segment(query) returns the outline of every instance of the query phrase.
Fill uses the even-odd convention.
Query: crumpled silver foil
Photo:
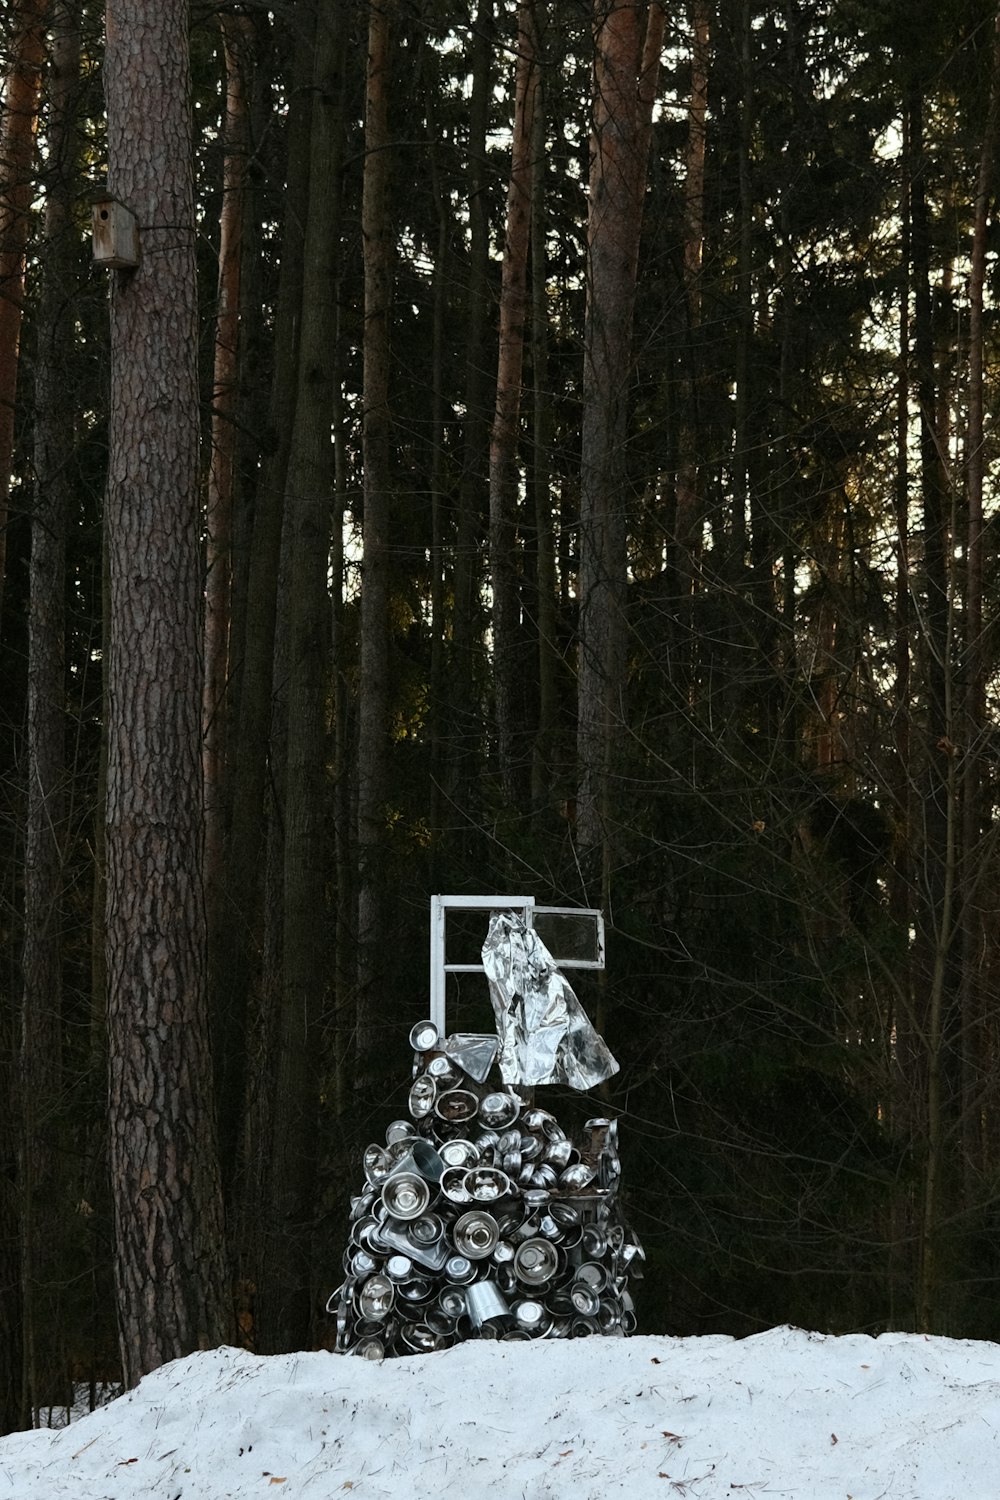
[[[511,910],[493,914],[481,954],[500,1040],[499,1067],[504,1083],[525,1085],[564,1084],[580,1091],[590,1089],[619,1071],[619,1065],[588,1019],[572,989],[539,937]]]

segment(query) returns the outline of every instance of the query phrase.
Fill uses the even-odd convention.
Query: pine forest
[[[558,1099],[566,1118],[620,1117],[623,1205],[646,1250],[640,1332],[747,1334],[775,1325],[1000,1339],[1000,11],[983,0],[459,0],[101,0],[9,0],[0,20],[0,1433],[28,1425],[78,1383],[137,1379],[169,1358],[229,1341],[265,1354],[333,1345],[328,1314],[364,1150],[407,1105],[413,1024],[428,1014],[428,906],[434,893],[505,894],[604,912],[608,966],[572,982],[622,1069],[592,1097]],[[478,992],[459,974],[449,1004],[473,1031]]]

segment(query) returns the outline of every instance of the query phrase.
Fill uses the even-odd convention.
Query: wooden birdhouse
[[[101,194],[92,201],[93,257],[95,264],[111,269],[133,268],[139,266],[140,254],[138,225],[134,214],[122,204],[107,194]]]

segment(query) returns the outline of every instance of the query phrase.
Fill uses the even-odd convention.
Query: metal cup
[[[405,1221],[416,1219],[424,1213],[430,1203],[430,1185],[424,1177],[414,1172],[398,1171],[386,1179],[382,1188],[382,1199],[388,1213],[394,1218]]]
[[[583,1226],[581,1237],[581,1245],[584,1253],[595,1260],[600,1260],[606,1254],[608,1246],[607,1234],[600,1226],[593,1224],[587,1224]]]
[[[444,1231],[443,1223],[438,1215],[427,1213],[412,1221],[409,1226],[409,1234],[412,1241],[422,1247],[427,1247],[435,1244],[440,1241]]]
[[[479,1115],[484,1125],[492,1129],[501,1130],[511,1125],[518,1115],[519,1109],[518,1100],[510,1093],[497,1091],[486,1095],[479,1104]]]
[[[415,1079],[409,1092],[408,1105],[411,1116],[417,1121],[426,1118],[433,1110],[437,1094],[437,1086],[433,1079],[424,1074]]]
[[[433,1285],[429,1278],[412,1274],[410,1278],[398,1284],[398,1296],[408,1303],[413,1304],[424,1302],[431,1296],[433,1291]]]
[[[570,1323],[568,1337],[573,1338],[588,1336],[600,1333],[599,1324],[595,1318],[581,1315],[577,1315]]]
[[[579,1162],[564,1169],[559,1176],[558,1181],[560,1187],[572,1191],[578,1191],[590,1185],[594,1180],[597,1174],[595,1168],[583,1162]]]
[[[621,1310],[616,1300],[609,1298],[602,1298],[599,1307],[597,1317],[600,1330],[602,1334],[607,1335],[618,1332],[621,1326]]]
[[[559,1289],[548,1294],[546,1298],[546,1303],[550,1311],[556,1316],[562,1318],[570,1318],[575,1312],[569,1289],[561,1286]]]
[[[499,1263],[494,1262],[496,1269],[495,1275],[497,1283],[502,1293],[507,1295],[520,1291],[520,1286],[514,1271],[513,1260]]]
[[[368,1278],[359,1290],[357,1301],[362,1315],[368,1320],[379,1321],[386,1318],[391,1310],[395,1299],[395,1289],[392,1282],[385,1276],[377,1274]]]
[[[484,1280],[470,1284],[466,1294],[466,1310],[474,1328],[481,1329],[487,1324],[508,1320],[510,1316],[510,1309],[495,1282]]]
[[[474,1118],[479,1107],[478,1097],[469,1090],[458,1088],[450,1088],[437,1096],[433,1108],[436,1116],[447,1123],[464,1123]]]
[[[460,1070],[446,1055],[436,1055],[427,1062],[425,1069],[427,1075],[433,1077],[439,1088],[446,1091],[459,1083],[461,1075]]]
[[[361,1193],[351,1197],[350,1218],[352,1222],[360,1219],[371,1212],[371,1208],[376,1196],[375,1186],[369,1183]]]
[[[434,1333],[442,1337],[450,1336],[453,1332],[455,1320],[447,1315],[440,1305],[430,1306],[424,1311],[424,1322]]]
[[[584,1282],[576,1281],[570,1291],[570,1296],[575,1312],[586,1317],[593,1317],[597,1314],[600,1304],[600,1299],[594,1288]]]
[[[472,1259],[463,1254],[455,1254],[446,1261],[445,1271],[450,1281],[456,1286],[464,1286],[473,1281],[476,1273]]]
[[[436,1025],[431,1020],[425,1020],[414,1025],[409,1034],[410,1047],[416,1052],[426,1052],[434,1050],[438,1046],[440,1039],[440,1034]]]
[[[471,1202],[471,1194],[466,1184],[468,1169],[464,1167],[447,1167],[442,1174],[440,1186],[444,1197],[450,1202],[456,1204],[465,1204]]]
[[[385,1149],[375,1143],[366,1147],[363,1158],[363,1166],[367,1180],[371,1184],[380,1184],[388,1173],[390,1164]]]
[[[439,1347],[440,1335],[436,1333],[425,1323],[404,1323],[401,1332],[402,1341],[411,1352],[420,1353],[431,1352]]]
[[[444,1170],[444,1162],[438,1152],[427,1142],[415,1136],[413,1140],[398,1143],[404,1148],[398,1159],[390,1168],[388,1175],[389,1179],[404,1173],[419,1175],[431,1184],[439,1182]]]
[[[438,1301],[442,1314],[450,1319],[453,1324],[464,1314],[466,1303],[466,1294],[459,1286],[446,1286],[440,1294]]]
[[[388,1257],[385,1263],[385,1273],[392,1282],[399,1283],[405,1281],[413,1274],[413,1261],[404,1254],[397,1253]]]
[[[531,1335],[543,1334],[551,1321],[551,1317],[542,1303],[532,1299],[525,1299],[515,1305],[513,1310],[517,1326]]]
[[[468,1170],[465,1177],[465,1186],[472,1200],[477,1203],[493,1203],[508,1196],[513,1191],[513,1185],[505,1173],[498,1168],[477,1166]]]
[[[545,1285],[555,1274],[558,1267],[558,1252],[548,1240],[538,1237],[534,1237],[525,1240],[517,1246],[512,1267],[518,1280],[527,1285],[538,1286]]]
[[[499,1240],[499,1229],[493,1216],[480,1209],[475,1209],[462,1214],[456,1221],[452,1230],[452,1239],[458,1252],[471,1260],[485,1259],[491,1255]]]
[[[439,1155],[446,1166],[461,1167],[468,1168],[477,1164],[480,1156],[478,1148],[469,1140],[463,1138],[459,1138],[441,1144]]]
[[[582,1227],[580,1213],[573,1205],[563,1202],[554,1202],[550,1205],[549,1213],[560,1227],[562,1234],[562,1243],[564,1248],[571,1249],[580,1244],[582,1237]]]
[[[569,1165],[573,1151],[572,1143],[566,1138],[548,1142],[544,1148],[543,1157],[545,1161],[557,1169],[561,1170]]]
[[[385,1354],[385,1347],[382,1339],[375,1335],[367,1335],[359,1340],[352,1352],[356,1356],[375,1362],[383,1361]]]
[[[596,1293],[600,1293],[605,1290],[608,1284],[608,1273],[605,1267],[594,1261],[589,1261],[581,1264],[576,1271],[575,1280],[588,1286]]]
[[[415,1134],[415,1127],[410,1121],[402,1120],[397,1120],[392,1122],[387,1126],[385,1134],[386,1144],[390,1146],[401,1140],[413,1138]]]

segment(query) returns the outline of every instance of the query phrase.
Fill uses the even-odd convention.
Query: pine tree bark
[[[210,951],[214,945],[222,913],[224,842],[225,833],[228,702],[232,589],[232,553],[236,471],[242,259],[246,177],[249,149],[247,100],[251,66],[253,27],[248,16],[222,13],[219,18],[226,72],[226,104],[223,128],[224,153],[218,267],[210,452],[205,515],[205,662],[203,708],[203,766],[205,809],[205,875]]]
[[[538,86],[534,0],[524,0],[519,9],[511,172],[509,179],[505,245],[502,271],[496,406],[491,436],[489,488],[490,540],[489,549],[492,590],[493,675],[500,774],[506,797],[511,806],[519,805],[527,790],[527,769],[519,688],[519,654],[521,570],[517,540],[518,471],[517,456],[525,330],[528,307],[526,288],[531,219],[533,124]]]
[[[107,502],[111,595],[107,817],[107,930],[110,1163],[114,1202],[117,1309],[124,1374],[129,1385],[163,1362],[226,1340],[230,1322],[208,1029],[201,764],[201,564],[198,533],[198,449],[197,318],[187,4],[182,0],[108,0],[105,77],[108,115],[109,191],[135,214],[141,232],[140,268],[115,274],[111,302],[112,371]]]
[[[704,234],[706,149],[712,0],[690,0],[692,36],[690,95],[688,105],[688,131],[685,152],[683,268],[687,318],[689,416],[679,436],[675,535],[678,552],[679,586],[684,593],[692,592],[701,550],[702,506],[697,449],[702,438],[698,425],[698,407],[703,385],[701,339],[702,305],[702,267]]]
[[[609,828],[609,759],[615,723],[621,722],[625,667],[626,518],[629,508],[626,456],[628,404],[632,367],[632,329],[651,110],[655,94],[663,16],[660,6],[597,0],[595,14],[595,54],[589,207],[578,582],[578,760],[577,833],[582,848],[596,848]]]
[[[546,200],[546,117],[543,76],[540,69],[533,113],[531,209],[531,360],[533,391],[533,433],[531,475],[535,536],[535,617],[537,624],[538,680],[538,716],[533,748],[531,799],[536,812],[544,810],[554,781],[558,734],[560,653],[552,482],[553,404],[549,373],[548,278],[546,243],[549,221]],[[540,2],[535,7],[536,36],[544,33],[545,13]]]
[[[935,348],[931,280],[930,218],[927,197],[928,152],[924,132],[924,102],[919,81],[912,81],[907,97],[908,134],[913,166],[910,182],[914,368],[920,427],[920,468],[923,514],[923,604],[921,642],[926,699],[921,810],[923,823],[920,858],[914,873],[920,896],[915,910],[914,993],[919,1000],[916,1028],[924,1056],[923,1182],[916,1322],[923,1332],[938,1332],[942,1290],[941,1235],[951,1181],[947,1158],[949,1142],[946,1071],[954,1055],[954,961],[960,929],[957,906],[958,788],[954,721],[954,677],[950,653],[949,484]]]
[[[80,38],[66,6],[56,3],[48,74],[47,183],[35,376],[34,489],[30,579],[27,742],[28,776],[25,864],[24,984],[20,1060],[21,1094],[22,1284],[28,1401],[35,1411],[65,1383],[60,1315],[60,1252],[66,1242],[65,1172],[60,1171],[58,1136],[62,1058],[62,943],[67,812],[65,738],[65,579],[66,533],[72,498],[67,455],[73,450],[75,415],[64,395],[64,372],[72,352],[74,335],[68,249],[75,184],[73,174],[73,110],[79,74]]]
[[[363,443],[364,471],[363,569],[361,607],[357,829],[359,852],[358,953],[358,1079],[363,1088],[376,1066],[382,1030],[387,1024],[383,997],[378,991],[379,951],[386,937],[384,875],[381,860],[385,837],[388,765],[390,535],[392,520],[390,454],[390,335],[393,245],[389,198],[391,156],[389,118],[393,0],[372,8],[369,25],[362,222],[364,249]]]
[[[268,775],[282,762],[270,745],[283,508],[298,389],[299,336],[303,320],[302,285],[303,242],[308,205],[315,9],[311,4],[297,14],[288,137],[281,262],[275,318],[274,368],[264,439],[264,454],[255,499],[247,581],[243,650],[239,664],[238,727],[231,753],[229,830],[225,856],[224,920],[219,921],[211,953],[213,1034],[219,1102],[220,1144],[225,1191],[230,1196],[237,1172],[238,1148],[245,1121],[247,1049],[247,998],[260,967],[264,921],[263,829]],[[238,1216],[241,1224],[258,1220],[267,1190],[258,1182],[253,1194],[259,1212]],[[261,1130],[259,1121],[250,1127],[259,1159]]]
[[[467,200],[469,223],[468,275],[465,291],[465,356],[463,444],[454,574],[453,644],[449,715],[453,730],[453,748],[449,758],[448,792],[463,801],[462,784],[471,786],[479,760],[477,747],[482,741],[482,666],[483,658],[481,604],[483,520],[489,500],[485,456],[488,452],[490,415],[487,340],[487,313],[490,303],[490,242],[486,150],[493,72],[493,0],[478,0],[470,60],[472,87],[468,113]]]
[[[4,88],[2,119],[0,123],[0,619],[6,573],[6,542],[14,445],[15,407],[25,284],[25,257],[35,185],[31,178],[39,102],[39,93],[50,0],[17,0],[11,27],[12,40],[11,58]]]
[[[987,864],[981,838],[990,821],[990,805],[985,788],[985,737],[988,732],[986,686],[988,673],[984,631],[984,293],[989,212],[994,190],[997,133],[1000,126],[1000,11],[994,18],[989,107],[984,125],[973,217],[973,238],[969,280],[969,351],[967,424],[965,462],[966,522],[965,628],[962,707],[962,914],[960,1000],[962,1051],[962,1114],[963,1160],[967,1200],[972,1201],[975,1182],[986,1166],[982,1128],[984,1092],[991,1084],[985,1035],[986,1001],[984,990],[988,929],[983,888]]]
[[[330,865],[327,855],[331,797],[325,776],[326,706],[330,667],[330,612],[327,586],[334,487],[331,436],[337,319],[336,301],[341,127],[342,6],[318,8],[313,88],[309,207],[304,250],[303,305],[310,311],[301,331],[295,423],[287,477],[285,514],[290,592],[288,631],[288,734],[284,783],[283,978],[277,1022],[268,1221],[272,1234],[264,1284],[258,1287],[258,1348],[278,1353],[310,1342],[311,1271],[319,1065],[319,1016],[324,1006],[330,962],[328,893]]]

